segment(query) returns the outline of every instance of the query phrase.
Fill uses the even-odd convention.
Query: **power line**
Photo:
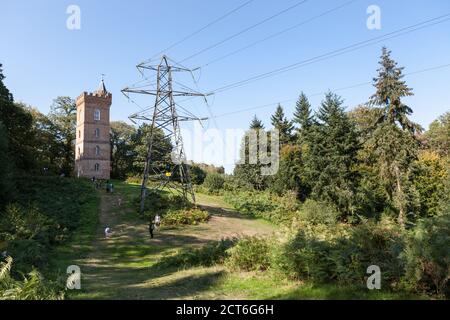
[[[352,0],[344,3],[343,4],[333,8],[315,16],[294,25],[272,34],[264,38],[254,42],[222,56],[211,61],[203,65],[201,68],[204,68],[218,62],[252,47],[266,41],[274,38],[288,32],[307,24],[343,8],[350,5],[355,2],[360,0]]]
[[[267,18],[263,19],[263,20],[244,29],[218,42],[199,51],[193,54],[182,60],[181,61],[180,63],[182,63],[193,58],[222,44],[257,27],[289,11],[294,9],[299,6],[302,5],[308,1],[309,0],[302,0],[291,6]]]
[[[197,30],[171,45],[163,50],[152,56],[149,60],[151,60],[181,44],[208,28],[221,21],[253,2],[255,0],[249,0],[244,3],[209,23]]]
[[[390,33],[350,45],[324,54],[283,67],[261,74],[233,83],[223,86],[211,91],[213,93],[218,93],[246,85],[252,82],[264,79],[270,77],[296,69],[338,56],[342,55],[346,53],[352,52],[371,45],[417,31],[418,30],[442,23],[450,20],[450,13],[409,26],[399,29]]]
[[[271,103],[266,104],[247,108],[235,111],[222,114],[215,116],[215,118],[219,118],[251,111],[270,107],[289,102],[295,101],[299,98],[291,98],[293,99],[288,99]],[[450,67],[450,63],[446,64],[432,67],[415,71],[409,73],[405,73],[404,76],[409,76],[423,73],[433,71]],[[343,91],[373,84],[373,82],[369,81],[367,82],[363,82],[352,85],[331,90],[333,92]],[[323,95],[327,92],[326,91],[315,93],[307,96],[310,98],[317,96]]]

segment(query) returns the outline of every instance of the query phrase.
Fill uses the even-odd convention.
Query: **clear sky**
[[[0,61],[3,65],[6,83],[17,101],[23,101],[47,113],[54,98],[61,95],[76,97],[82,92],[95,90],[103,72],[107,87],[113,94],[112,120],[124,120],[139,109],[120,93],[121,89],[142,79],[134,66],[247,1],[243,0],[183,0],[128,0],[94,0],[0,0]],[[357,0],[342,8],[206,67],[198,74],[200,90],[207,92],[222,86],[385,34],[450,12],[450,0]],[[439,24],[265,79],[215,95],[211,100],[211,113],[217,116],[253,107],[296,98],[302,89],[310,98],[316,110],[323,96],[314,94],[370,81],[376,75],[377,63],[383,44],[393,51],[393,56],[408,73],[450,63],[450,21]],[[298,0],[255,0],[229,16],[167,52],[172,59],[180,61],[295,4]],[[219,57],[348,2],[348,0],[310,0],[214,48],[187,60],[183,64],[190,67],[202,66]],[[437,117],[450,109],[450,67],[411,75],[405,78],[416,95],[406,100],[415,111],[413,120],[426,127]],[[269,118],[276,106],[272,106],[223,116],[209,122],[209,128],[217,127],[221,130],[238,128],[245,129],[256,112],[269,128]],[[339,91],[349,109],[366,101],[375,90],[370,85]],[[81,30],[70,30],[66,27],[67,7],[74,4],[81,8]],[[381,30],[368,30],[366,23],[368,16],[366,10],[371,5],[377,5],[381,10]],[[200,101],[187,101],[184,105],[200,116],[208,116],[207,106]],[[283,103],[287,116],[292,116],[295,100]],[[151,97],[145,99],[137,102],[143,106],[152,104]],[[188,78],[183,78],[183,84],[194,86]],[[233,164],[223,162],[229,170]],[[188,156],[195,159],[195,155],[188,152]]]

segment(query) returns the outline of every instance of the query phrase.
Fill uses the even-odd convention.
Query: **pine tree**
[[[354,125],[345,111],[343,106],[343,100],[338,96],[330,92],[326,95],[325,99],[322,103],[317,116],[318,122],[312,126],[308,138],[309,150],[305,157],[305,169],[312,191],[312,196],[318,200],[325,201],[333,204],[345,215],[351,214],[354,210],[354,197],[357,181],[357,174],[355,170],[355,165],[357,162],[357,153],[359,146],[356,131]]]
[[[422,130],[419,125],[414,123],[408,119],[408,116],[412,114],[413,110],[402,102],[402,98],[414,95],[411,88],[407,86],[406,82],[402,80],[404,76],[403,73],[404,67],[397,67],[398,63],[390,57],[391,53],[386,47],[383,46],[381,58],[379,63],[381,67],[377,70],[379,75],[374,79],[374,85],[377,90],[375,94],[370,99],[370,104],[384,108],[384,112],[383,116],[380,120],[381,122],[398,123],[403,129],[414,133]]]
[[[299,97],[298,101],[297,101],[295,110],[294,115],[294,123],[298,124],[297,134],[299,138],[305,135],[306,133],[313,124],[313,118],[310,104],[306,95],[302,92]]]
[[[378,75],[374,80],[376,92],[370,99],[370,104],[382,107],[384,111],[371,137],[366,143],[366,147],[372,154],[382,183],[388,197],[398,212],[398,220],[400,225],[405,227],[406,221],[406,213],[408,209],[410,196],[408,188],[408,178],[412,162],[417,158],[418,143],[415,139],[415,133],[422,131],[421,127],[410,120],[408,116],[412,114],[413,110],[402,102],[402,98],[414,95],[412,89],[407,86],[406,82],[402,80],[404,68],[398,67],[396,62],[390,57],[391,52],[383,46],[380,62],[381,67],[378,71]]]
[[[250,129],[255,130],[263,129],[265,128],[263,122],[257,118],[256,114],[250,124]]]
[[[292,134],[293,126],[292,122],[287,119],[284,113],[284,111],[281,105],[279,104],[274,115],[271,116],[271,122],[274,128],[278,130],[280,135],[279,137],[280,145],[282,146],[286,145],[292,141]]]

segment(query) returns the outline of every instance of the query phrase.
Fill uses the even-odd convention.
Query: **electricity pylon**
[[[132,121],[137,120],[146,121],[151,123],[149,140],[148,141],[148,151],[145,164],[142,184],[141,187],[140,212],[143,213],[147,191],[147,184],[151,178],[160,183],[151,189],[168,189],[179,193],[187,200],[191,199],[195,204],[195,196],[190,179],[180,128],[180,121],[199,121],[207,119],[197,117],[184,108],[175,103],[174,97],[186,96],[201,97],[206,97],[207,95],[192,91],[190,92],[173,90],[173,85],[172,72],[191,72],[193,71],[182,66],[169,64],[169,58],[164,55],[158,65],[153,65],[149,63],[142,63],[137,66],[142,75],[147,70],[156,72],[157,79],[156,84],[156,89],[134,88],[126,88],[121,91],[128,99],[130,93],[137,94],[152,95],[156,97],[155,102],[153,107],[145,109],[129,117]],[[164,138],[170,139],[173,147],[172,154],[172,161],[175,165],[169,172],[154,165],[152,158],[155,144],[155,135],[158,130],[164,132]],[[173,181],[177,169],[179,172],[179,183]],[[177,111],[177,107],[183,110],[184,115],[179,115]]]

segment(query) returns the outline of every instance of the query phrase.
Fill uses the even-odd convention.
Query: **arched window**
[[[81,131],[79,129],[78,133],[78,137],[81,138]]]
[[[96,172],[100,171],[100,164],[98,163],[96,163],[94,168]]]
[[[78,158],[81,158],[81,150],[78,146]]]
[[[100,148],[101,147],[97,146],[95,148],[95,153],[98,157],[100,154]]]
[[[100,130],[101,129],[97,128],[95,130],[95,137],[98,138],[100,137]]]
[[[100,121],[101,117],[101,113],[99,109],[95,109],[94,114],[94,120],[96,121]]]

